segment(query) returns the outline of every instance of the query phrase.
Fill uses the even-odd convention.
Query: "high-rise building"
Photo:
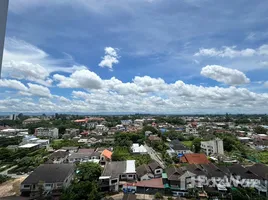
[[[8,11],[8,6],[9,0],[0,0],[0,77],[1,75],[2,65],[3,55],[4,43],[6,28],[7,15]]]

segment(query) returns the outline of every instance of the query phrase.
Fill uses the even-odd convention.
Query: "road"
[[[5,175],[15,179],[23,177],[27,177],[29,175],[27,174],[18,175],[16,174],[8,174],[7,172],[12,169],[18,166],[15,166],[17,165],[13,166],[1,172],[0,173],[1,175]]]
[[[146,149],[151,158],[156,161],[160,164],[162,168],[165,168],[165,164],[161,158],[155,150],[147,145],[146,143],[144,146]]]

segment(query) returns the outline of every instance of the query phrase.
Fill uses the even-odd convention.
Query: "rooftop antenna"
[[[7,18],[8,8],[9,0],[0,0],[0,79],[1,77],[2,63],[3,57],[4,41],[5,37],[6,27]]]

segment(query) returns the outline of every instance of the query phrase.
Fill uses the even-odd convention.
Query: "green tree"
[[[195,138],[192,142],[192,144],[194,149],[193,149],[195,153],[196,153],[200,152],[201,148],[201,139],[199,138]]]
[[[154,198],[157,199],[164,199],[162,194],[160,192],[156,192],[158,193],[155,193]]]
[[[266,134],[267,133],[267,129],[265,129],[265,128],[261,126],[258,126],[254,128],[254,131],[258,134]]]
[[[101,169],[100,165],[99,165],[95,163],[87,162],[89,163],[82,163],[78,165],[77,172],[77,178],[81,181],[93,181],[98,179],[101,174],[102,169]]]

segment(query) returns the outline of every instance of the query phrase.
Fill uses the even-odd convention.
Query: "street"
[[[155,150],[147,145],[146,143],[144,146],[148,152],[148,153],[152,159],[156,161],[160,164],[162,168],[165,168],[165,164],[162,160],[161,158]]]
[[[1,172],[0,173],[1,175],[5,175],[15,179],[23,177],[27,177],[28,176],[27,172],[26,174],[19,175],[15,174],[8,174],[7,172],[12,169],[18,166],[15,166],[17,165],[13,166]]]

